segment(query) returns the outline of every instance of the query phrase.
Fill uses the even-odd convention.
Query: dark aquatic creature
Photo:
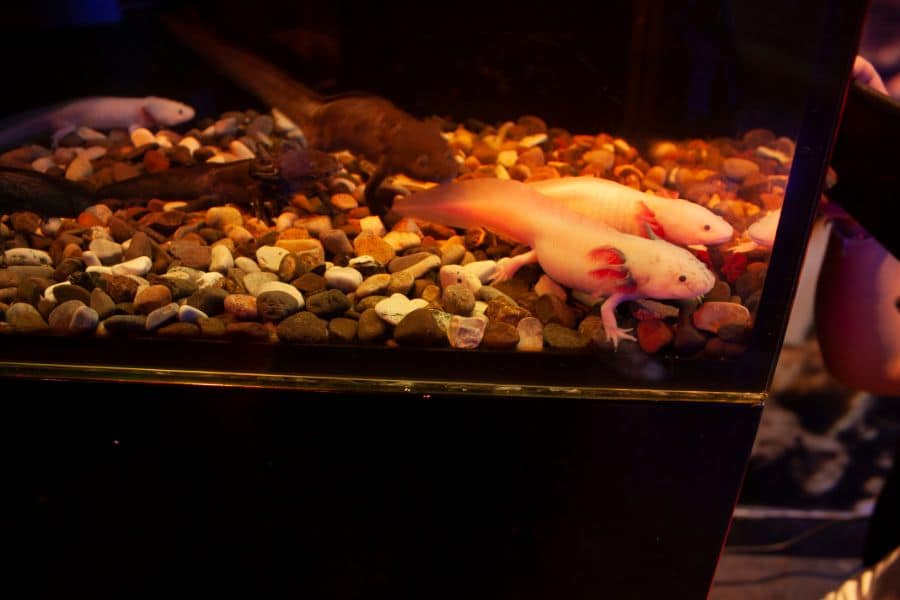
[[[95,193],[99,199],[148,200],[153,198],[189,201],[187,210],[198,210],[212,205],[230,203],[250,205],[262,216],[262,206],[268,200],[280,204],[286,203],[292,194],[308,190],[313,184],[338,172],[341,168],[340,162],[330,154],[297,146],[283,147],[274,159],[265,149],[260,148],[260,157],[227,163],[207,163],[196,166],[170,169],[158,173],[143,175],[103,186]]]
[[[72,217],[76,216],[89,206],[96,203],[96,197],[88,187],[61,177],[52,176],[36,171],[5,166],[0,166],[0,212],[31,211],[47,216]]]
[[[265,201],[285,203],[293,193],[305,190],[317,182],[338,172],[342,166],[337,159],[327,153],[288,145],[273,158],[263,149],[259,158],[225,163],[207,163],[195,166],[169,169],[158,173],[142,175],[106,185],[94,190],[85,185],[35,171],[10,167],[0,167],[0,211],[9,212],[27,210],[48,216],[76,216],[88,206],[105,200],[144,201],[155,198],[188,201],[188,210],[197,210],[217,204],[233,203],[253,206],[261,217]]]
[[[383,98],[372,95],[345,95],[328,100],[323,98],[276,67],[249,53],[231,46],[216,38],[203,27],[183,20],[167,19],[168,28],[187,45],[209,60],[213,65],[236,83],[271,106],[280,110],[301,127],[310,147],[326,151],[348,150],[376,164],[377,168],[366,184],[366,200],[373,213],[383,214],[385,209],[375,195],[386,176],[401,173],[417,179],[436,182],[447,182],[458,174],[458,166],[452,150],[435,122],[417,119]]]

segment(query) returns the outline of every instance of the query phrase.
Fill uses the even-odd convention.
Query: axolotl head
[[[166,126],[173,126],[190,120],[194,118],[195,113],[194,109],[186,104],[173,100],[160,97],[150,96],[145,99],[143,109],[155,124]]]
[[[689,250],[661,240],[652,242],[659,245],[653,259],[642,262],[642,267],[632,265],[632,275],[637,285],[638,292],[647,297],[658,299],[689,299],[704,295],[712,289],[716,280],[714,274],[693,254]]]
[[[393,135],[390,143],[396,167],[410,177],[421,180],[441,183],[451,181],[458,173],[458,165],[453,150],[441,134],[439,127],[433,122],[411,121],[397,128]]]
[[[652,204],[651,209],[664,231],[665,239],[681,245],[715,245],[729,241],[733,235],[733,228],[726,220],[704,207],[688,200],[661,198]]]

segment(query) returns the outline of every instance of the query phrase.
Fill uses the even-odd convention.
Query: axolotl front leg
[[[511,258],[507,258],[501,259],[498,263],[497,269],[491,279],[492,283],[505,281],[512,278],[519,269],[528,264],[538,262],[538,257],[535,250],[531,250]]]
[[[607,338],[611,341],[616,349],[620,340],[627,340],[636,341],[636,338],[628,333],[632,329],[623,329],[618,326],[615,311],[618,305],[625,301],[632,300],[642,296],[626,293],[614,293],[605,300],[601,307],[601,318]]]

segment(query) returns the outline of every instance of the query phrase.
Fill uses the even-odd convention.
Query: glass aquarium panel
[[[156,371],[203,382],[318,383],[318,387],[474,386],[500,394],[526,389],[548,394],[597,390],[764,391],[774,364],[820,189],[865,8],[853,2],[618,2],[560,8],[497,7],[437,18],[411,6],[326,2],[313,7],[284,3],[145,3],[83,22],[60,23],[24,9],[3,44],[18,47],[35,30],[52,33],[42,48],[10,66],[10,80],[40,68],[53,74],[0,99],[0,235],[4,249],[0,275],[2,358],[7,369],[90,367],[91,373],[127,378]]]

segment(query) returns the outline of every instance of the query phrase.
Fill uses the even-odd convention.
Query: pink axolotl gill
[[[578,176],[537,181],[528,184],[539,192],[564,203],[572,209],[586,216],[600,220],[620,231],[644,237],[659,237],[680,245],[714,245],[724,243],[732,238],[733,228],[726,220],[700,205],[685,199],[669,198],[642,192],[610,180],[589,176]]]
[[[607,336],[617,348],[619,340],[636,339],[618,326],[614,310],[623,301],[642,298],[671,299],[687,299],[704,295],[714,286],[715,276],[690,251],[660,239],[649,239],[620,232],[596,220],[588,218],[545,196],[526,184],[512,180],[475,179],[457,183],[446,183],[395,200],[394,210],[402,215],[460,228],[483,226],[529,246],[531,251],[500,262],[494,282],[511,278],[525,264],[538,262],[547,275],[559,283],[597,298],[606,297],[601,309],[601,315]]]
[[[192,119],[195,113],[193,108],[178,101],[160,97],[150,96],[146,97],[95,97],[83,98],[13,116],[0,123],[0,148],[15,145],[42,134],[51,134],[54,147],[65,135],[83,126],[98,129],[127,128],[132,125],[147,126],[174,126]]]

